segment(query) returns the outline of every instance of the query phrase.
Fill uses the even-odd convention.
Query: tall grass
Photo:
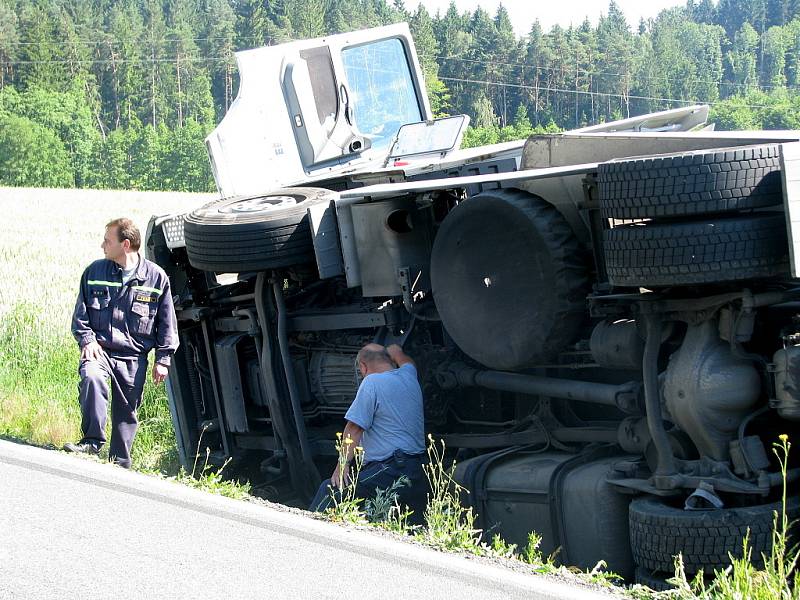
[[[4,217],[0,229],[0,435],[18,438],[40,445],[60,447],[66,442],[80,439],[80,413],[77,397],[79,351],[69,332],[71,316],[82,270],[92,261],[103,256],[100,248],[105,224],[113,218],[127,215],[136,222],[144,235],[151,215],[185,210],[208,200],[208,195],[74,190],[40,190],[20,188],[0,188],[0,209]],[[141,424],[133,449],[133,467],[177,474],[175,439],[163,386],[155,386],[148,380],[139,414]]]
[[[42,445],[62,446],[65,442],[80,439],[80,412],[77,403],[77,375],[78,351],[71,339],[62,333],[56,335],[39,317],[39,309],[30,303],[22,303],[15,306],[5,314],[0,322],[0,434],[24,439]]]

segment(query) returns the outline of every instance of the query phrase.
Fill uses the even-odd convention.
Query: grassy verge
[[[35,444],[59,448],[66,442],[80,439],[80,413],[77,402],[77,376],[78,351],[74,341],[66,335],[55,335],[35,305],[20,303],[7,312],[0,323],[0,435],[23,439]],[[407,511],[396,503],[397,489],[386,490],[375,499],[365,502],[355,496],[355,488],[350,486],[327,513],[331,520],[356,524],[371,524],[412,538],[435,548],[486,557],[518,561],[541,573],[567,572],[539,551],[540,538],[532,533],[525,548],[516,548],[496,536],[488,543],[484,542],[471,509],[463,506],[460,499],[462,491],[454,481],[455,464],[446,464],[443,447],[429,439],[429,464],[427,471],[431,492],[423,527],[409,525]],[[689,581],[683,571],[679,557],[673,582],[677,588],[666,592],[654,592],[639,585],[624,592],[635,598],[661,598],[717,600],[739,599],[800,600],[800,575],[797,569],[800,551],[787,546],[788,519],[784,512],[777,516],[772,555],[765,560],[766,568],[760,571],[752,566],[749,553],[726,570],[716,573],[710,584],[701,577]],[[205,491],[235,498],[248,498],[250,486],[225,479],[221,470],[212,469],[206,460],[197,462],[190,473],[179,468],[175,446],[175,438],[164,389],[148,381],[139,415],[140,426],[133,452],[134,469],[169,478]],[[601,564],[592,570],[577,575],[595,584],[611,585],[617,579]],[[784,473],[791,443],[783,436],[775,451]]]
[[[386,490],[378,490],[377,498],[365,501],[356,496],[357,473],[361,464],[360,447],[355,452],[355,472],[348,485],[344,486],[340,494],[331,493],[332,504],[325,512],[326,517],[335,522],[364,525],[370,524],[409,537],[422,544],[447,552],[454,552],[492,559],[510,560],[528,566],[534,573],[569,574],[594,584],[609,585],[621,578],[604,570],[602,562],[589,572],[582,572],[557,566],[552,558],[543,555],[539,549],[541,537],[534,532],[529,533],[527,547],[519,548],[506,542],[497,534],[487,544],[483,539],[483,532],[475,526],[476,519],[471,507],[464,506],[461,499],[466,490],[455,481],[456,462],[446,463],[444,443],[429,437],[427,449],[429,460],[424,467],[429,484],[429,494],[424,516],[424,525],[409,525],[409,511],[398,503],[398,489],[405,484],[401,481]],[[341,465],[343,469],[345,451],[350,441],[339,439],[338,446]]]
[[[66,442],[80,439],[80,413],[77,403],[77,366],[78,352],[69,338],[52,334],[42,323],[35,307],[29,304],[18,304],[5,314],[0,326],[0,434],[24,439],[36,444],[60,447]]]
[[[24,303],[16,305],[4,315],[0,328],[0,435],[23,439],[38,445],[60,448],[66,442],[80,440],[80,413],[77,398],[79,352],[75,343],[67,334],[56,335],[41,321],[41,311],[32,305]],[[161,472],[166,475],[176,475],[178,471],[174,432],[163,386],[155,386],[148,380],[139,414],[140,426],[133,449],[133,462],[136,469]]]

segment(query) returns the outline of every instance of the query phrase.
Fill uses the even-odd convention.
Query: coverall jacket
[[[106,442],[105,429],[108,395],[107,379],[111,379],[112,431],[109,458],[122,466],[130,468],[130,452],[138,424],[137,414],[147,373],[147,354],[154,349],[156,362],[168,367],[178,345],[177,326],[169,280],[165,272],[156,264],[140,256],[137,268],[127,283],[122,284],[122,268],[114,261],[103,259],[93,262],[83,273],[72,321],[72,332],[80,347],[96,341],[104,351],[100,360],[81,360],[79,393],[82,415],[83,442],[93,443],[98,448]]]

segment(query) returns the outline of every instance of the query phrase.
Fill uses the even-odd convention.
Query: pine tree
[[[597,29],[597,36],[598,52],[602,58],[604,75],[598,76],[598,89],[605,94],[606,106],[606,116],[610,117],[615,114],[615,109],[620,111],[624,117],[630,116],[630,95],[633,83],[633,53],[634,47],[632,35],[624,15],[615,1],[611,0],[609,4],[608,14],[600,18]]]
[[[17,17],[12,8],[7,2],[7,0],[0,0],[0,90],[3,89],[7,82],[13,81],[14,77],[14,71],[13,64],[16,59],[19,40],[18,26]]]
[[[325,18],[332,0],[294,0],[287,5],[287,15],[292,28],[293,37],[301,39],[319,37],[326,35]]]
[[[437,62],[439,58],[439,48],[433,29],[433,21],[423,5],[419,5],[416,12],[412,15],[409,21],[410,30],[414,39],[415,46],[425,78],[425,83],[432,112],[436,117],[446,114],[449,95],[446,87],[438,77],[439,66]]]
[[[745,94],[758,86],[757,56],[759,37],[756,31],[749,23],[745,23],[735,35],[730,49],[726,55],[728,66],[728,81],[731,85],[730,90],[726,90],[730,94],[741,93]]]
[[[778,87],[784,87],[786,84],[786,54],[788,47],[786,33],[783,28],[775,26],[770,28],[762,38],[763,52],[763,60],[761,72],[761,77],[762,85]]]
[[[143,0],[144,26],[144,61],[148,68],[147,79],[143,82],[147,90],[147,114],[143,122],[156,126],[162,120],[170,113],[166,100],[165,88],[172,76],[169,63],[169,47],[167,40],[167,28],[161,3],[157,0]]]
[[[19,16],[20,47],[19,58],[20,62],[18,78],[23,88],[40,86],[46,89],[62,90],[69,79],[66,66],[66,58],[63,52],[64,49],[56,34],[57,29],[55,15],[43,6],[29,2],[21,2]]]
[[[513,81],[514,69],[514,56],[517,44],[516,38],[509,14],[501,2],[494,18],[494,30],[489,41],[492,49],[491,59],[495,66],[494,78],[504,83]],[[508,87],[503,85],[494,89],[495,103],[502,127],[510,125],[514,114],[514,92],[509,98]]]
[[[205,13],[205,23],[203,27],[203,39],[200,44],[202,52],[209,62],[207,66],[211,77],[211,90],[217,114],[217,121],[227,111],[233,99],[235,63],[234,53],[236,25],[236,15],[227,0],[208,0]]]
[[[113,128],[126,127],[134,121],[138,122],[146,118],[148,106],[145,82],[148,76],[148,68],[144,62],[145,56],[142,41],[145,36],[144,22],[135,0],[116,3],[111,9],[108,18],[108,33],[105,37],[100,56],[107,64],[105,76],[101,81],[101,91],[103,91],[106,121],[111,123]]]

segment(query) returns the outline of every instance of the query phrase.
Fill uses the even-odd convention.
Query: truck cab
[[[394,25],[367,32],[355,32],[314,40],[304,40],[238,52],[236,56],[240,80],[239,93],[227,114],[206,141],[213,172],[220,194],[224,197],[253,194],[359,169],[370,170],[383,168],[392,143],[401,125],[433,119],[410,34],[405,25]]]

